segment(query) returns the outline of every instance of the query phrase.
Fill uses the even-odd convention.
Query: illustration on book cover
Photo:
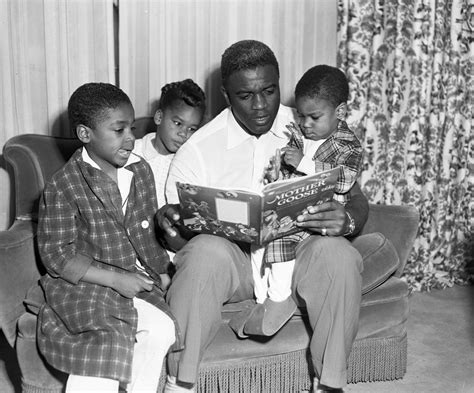
[[[314,206],[332,200],[335,187],[340,168],[335,168],[318,174],[280,181],[269,184],[259,193],[247,190],[229,189],[201,186],[176,182],[181,208],[181,215],[185,226],[196,232],[216,235],[238,241],[261,245],[280,237],[302,230],[295,225],[297,215],[301,214],[310,206]]]

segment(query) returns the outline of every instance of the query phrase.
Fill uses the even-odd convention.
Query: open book
[[[295,224],[296,219],[306,208],[332,200],[335,186],[340,172],[340,167],[311,175],[279,181],[266,185],[260,193],[247,190],[208,187],[176,182],[181,208],[181,217],[185,226],[192,231],[225,237],[233,240],[260,245],[264,245],[274,239],[301,231]]]

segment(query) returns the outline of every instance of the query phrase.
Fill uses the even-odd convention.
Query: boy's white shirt
[[[304,138],[304,143],[303,154],[304,154],[296,170],[300,172],[309,175],[315,174],[315,167],[313,158],[317,150],[327,139],[319,140],[315,141]]]

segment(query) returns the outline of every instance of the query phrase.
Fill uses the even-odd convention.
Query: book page
[[[218,196],[215,200],[216,206],[217,220],[224,221],[232,223],[240,223],[247,226],[249,225],[249,205],[247,201],[243,201],[228,199],[218,198]]]
[[[260,238],[262,197],[257,193],[241,190],[235,190],[220,188],[200,186],[177,182],[177,189],[181,207],[181,217],[185,226],[195,232],[215,235],[238,241],[250,243],[258,243]]]

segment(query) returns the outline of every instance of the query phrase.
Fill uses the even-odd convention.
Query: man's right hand
[[[163,234],[164,239],[170,248],[174,251],[176,251],[183,247],[194,234],[190,231],[186,230],[180,221],[180,216],[179,205],[168,204],[161,207],[156,214],[155,218],[157,223]]]

